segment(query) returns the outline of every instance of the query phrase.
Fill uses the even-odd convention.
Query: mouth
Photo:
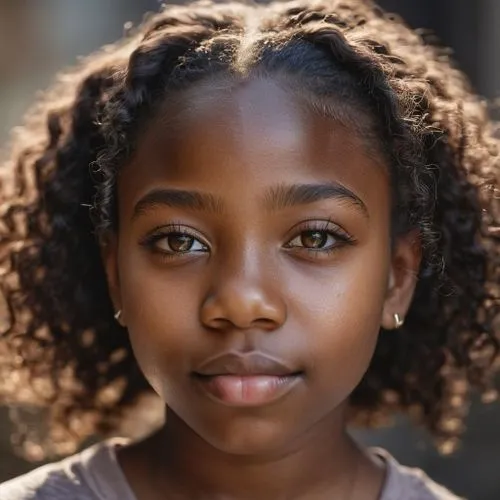
[[[300,370],[295,370],[286,363],[273,357],[256,352],[241,354],[232,352],[212,358],[202,365],[198,371],[193,372],[193,378],[199,386],[211,399],[229,406],[246,407],[262,406],[272,403],[285,396],[303,380],[304,372]]]
[[[206,376],[195,374],[194,379],[211,399],[215,400],[229,406],[238,406],[242,407],[263,406],[274,402],[288,394],[303,378],[303,372],[298,372],[292,374],[280,376],[272,375],[224,375]]]

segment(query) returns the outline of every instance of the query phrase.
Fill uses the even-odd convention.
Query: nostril
[[[215,330],[222,330],[220,331],[227,330],[233,328],[234,330],[235,326],[231,321],[230,322],[227,318],[219,317],[221,318],[215,317],[217,318],[211,318],[207,321],[203,321],[203,324],[210,329]]]
[[[265,318],[259,318],[253,322],[251,326],[262,329],[269,330],[273,330],[279,328],[280,324],[274,320],[273,319]]]

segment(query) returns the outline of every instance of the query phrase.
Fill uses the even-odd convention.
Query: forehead
[[[366,146],[359,134],[347,125],[311,108],[310,102],[292,89],[270,79],[257,79],[236,83],[222,79],[198,84],[189,90],[175,94],[166,101],[139,140],[135,155],[123,176],[130,180],[136,192],[154,182],[183,186],[187,184],[194,188],[227,189],[227,183],[253,185],[258,181],[264,184],[337,180],[351,186],[357,182],[359,191],[372,186],[374,177],[386,183],[386,170],[380,157]]]
[[[315,79],[288,75],[280,73],[272,76],[251,76],[248,80],[224,75],[212,77],[195,84],[184,90],[178,90],[168,97],[155,115],[157,119],[153,122],[164,127],[172,126],[168,129],[171,133],[185,125],[198,121],[202,116],[214,118],[222,111],[233,112],[254,119],[272,116],[279,118],[308,118],[308,122],[319,122],[327,129],[332,129],[332,123],[344,125],[358,134],[357,138],[374,157],[384,155],[380,154],[375,122],[363,99],[357,101],[352,95],[348,98],[343,95],[337,95],[334,89],[327,97],[325,90]],[[252,115],[245,111],[253,111]]]

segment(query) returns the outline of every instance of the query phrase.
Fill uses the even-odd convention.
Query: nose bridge
[[[218,268],[217,273],[221,282],[225,282],[229,285],[237,283],[245,283],[249,286],[256,286],[263,285],[262,281],[272,276],[267,268],[271,261],[269,253],[255,245],[244,244],[233,247],[231,252],[226,255],[221,256],[221,260],[218,263]]]
[[[209,292],[202,306],[202,317],[203,321],[213,327],[221,327],[230,323],[239,328],[249,328],[257,324],[275,327],[279,326],[284,320],[286,316],[286,308],[281,296],[277,284],[277,270],[273,263],[272,256],[257,247],[242,246],[237,250],[234,246],[228,256],[221,255],[219,261],[215,263]]]

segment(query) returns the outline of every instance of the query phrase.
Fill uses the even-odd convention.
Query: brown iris
[[[326,245],[328,238],[328,234],[323,231],[316,231],[312,230],[310,231],[306,231],[302,233],[300,239],[302,245],[306,248],[318,249],[322,248]]]
[[[169,248],[173,251],[181,253],[184,252],[188,252],[192,247],[195,239],[191,236],[186,234],[177,233],[173,233],[168,235],[167,239]]]

